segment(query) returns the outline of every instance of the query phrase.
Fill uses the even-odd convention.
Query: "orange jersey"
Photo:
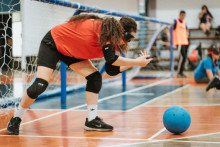
[[[175,46],[178,45],[187,45],[189,44],[187,35],[187,31],[186,24],[184,20],[183,21],[181,24],[179,20],[180,19],[176,19],[176,27],[174,31],[173,29],[173,43]]]
[[[75,22],[68,22],[57,26],[51,29],[51,33],[57,48],[59,52],[63,54],[64,55],[81,59],[86,59],[101,58],[104,56],[102,51],[102,47],[100,46],[99,45],[98,39],[100,35],[100,31],[102,22],[97,20],[89,19],[83,21],[76,24]]]

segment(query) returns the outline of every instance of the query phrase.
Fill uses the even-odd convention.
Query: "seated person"
[[[219,65],[219,58],[220,52],[219,48],[218,48],[214,45],[212,45],[208,51],[208,56],[202,60],[200,64],[199,64],[195,70],[194,75],[195,81],[198,83],[208,83],[212,81],[212,79],[216,79],[216,77],[220,76]],[[205,90],[207,90],[207,91],[211,88],[209,88]],[[217,85],[215,84],[215,87],[219,85]],[[218,75],[219,76],[214,76],[214,75]],[[214,87],[210,87],[213,88],[215,88]],[[208,85],[210,85],[209,83]]]
[[[161,34],[161,38],[159,39],[159,43],[165,47],[169,47],[170,45],[170,35],[169,28],[167,27],[165,28],[164,29]]]
[[[170,32],[168,27],[166,27],[166,29],[165,27],[161,33],[161,35],[159,39],[159,43],[160,47],[159,45],[159,50],[158,53],[160,57],[160,53],[163,48],[171,46],[170,45]]]
[[[209,11],[206,5],[203,5],[202,7],[202,11],[199,15],[200,23],[199,27],[208,37],[210,33],[211,23],[212,19],[213,21],[213,17],[212,15]]]

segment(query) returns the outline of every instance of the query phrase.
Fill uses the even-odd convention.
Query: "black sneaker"
[[[204,33],[208,36],[209,36],[211,32],[208,30]]]
[[[218,87],[219,89],[220,81],[220,80],[218,76],[214,76],[209,82],[206,88],[206,91],[210,90],[212,88]]]
[[[15,135],[19,135],[19,129],[21,121],[22,120],[18,117],[16,117],[14,118],[13,116],[8,124],[7,131],[11,134]]]
[[[177,77],[180,78],[186,78],[188,76],[184,75],[186,74],[181,73],[177,74]]]
[[[114,128],[110,125],[105,123],[105,121],[104,123],[102,119],[97,116],[96,118],[91,121],[90,120],[89,122],[87,117],[86,120],[85,124],[84,129],[88,131],[112,131],[113,129]]]

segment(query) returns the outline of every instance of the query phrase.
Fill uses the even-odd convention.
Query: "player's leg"
[[[177,47],[181,49],[179,49],[180,57],[178,65],[178,77],[182,77],[183,78],[187,76],[182,72],[184,71],[184,67],[187,56],[187,49],[188,49],[187,45],[182,45]]]
[[[209,30],[211,29],[211,24],[212,23],[208,22],[206,24],[206,29]]]
[[[182,72],[181,74],[182,70],[181,72],[181,67],[183,60],[183,55],[181,49],[182,51],[182,45],[178,45],[177,47],[179,54],[179,58],[177,70],[177,77],[181,78],[182,76]]]
[[[201,79],[195,79],[196,83],[208,83],[210,81],[208,77],[205,77]]]
[[[86,120],[85,127],[84,125],[85,130],[90,130],[105,131],[109,131],[113,130],[113,127],[112,126],[107,124],[101,119],[97,116],[97,115],[98,95],[102,85],[102,77],[101,75],[94,66],[89,60],[85,60],[77,63],[71,64],[69,67],[73,70],[81,75],[87,79],[86,90],[86,96],[88,112],[88,117]]]
[[[206,30],[206,26],[205,23],[200,23],[200,29],[205,33],[207,29]]]
[[[182,72],[184,71],[185,63],[187,59],[188,45],[183,45],[182,48],[183,61],[181,66],[181,70],[184,77],[186,77],[186,75]]]
[[[26,111],[41,93],[43,93],[46,89],[52,73],[55,68],[58,61],[59,61],[59,57],[58,56],[57,51],[51,41],[53,41],[50,32],[48,32],[43,39],[41,43],[38,55],[38,60],[37,75],[35,80],[32,84],[27,90],[22,98],[21,102],[14,116],[10,121],[7,128],[8,132],[18,136],[19,133],[19,127],[23,117]]]
[[[35,82],[28,88],[23,97],[20,103],[20,106],[24,108],[29,108],[31,105],[36,99],[38,95],[45,91],[49,81],[53,72],[53,69],[47,67],[39,66],[37,68],[37,74]]]
[[[27,90],[22,98],[21,102],[20,102],[19,106],[14,115],[11,119],[8,125],[7,131],[12,134],[17,135],[19,134],[19,127],[23,117],[26,111],[36,99],[38,96],[39,95],[45,91],[48,85],[48,82],[53,71],[53,69],[41,66],[38,66],[37,70],[38,70],[36,79],[33,83]]]

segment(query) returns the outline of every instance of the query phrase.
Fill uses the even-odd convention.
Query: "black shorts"
[[[47,68],[55,69],[56,67],[56,65],[59,60],[63,61],[66,65],[70,66],[70,65],[81,61],[88,60],[86,59],[79,59],[72,57],[66,56],[60,53],[57,49],[54,41],[51,34],[51,31],[49,31],[44,37],[41,42],[39,50],[38,57],[37,65],[40,66],[49,67]]]

